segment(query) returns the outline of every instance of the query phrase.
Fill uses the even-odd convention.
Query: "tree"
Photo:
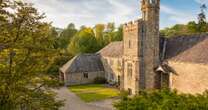
[[[206,4],[202,4],[200,8],[201,8],[201,13],[198,14],[198,31],[201,32],[207,32],[208,30],[208,25],[206,21],[205,9],[206,10],[207,9]]]
[[[115,23],[108,23],[107,26],[107,31],[109,32],[113,32],[115,29]]]
[[[98,51],[99,50],[97,41],[95,37],[95,35],[93,31],[93,29],[89,28],[84,28],[78,32],[73,38],[68,48],[69,54],[70,52],[73,56],[74,55],[82,53],[93,53]]]
[[[0,14],[1,12],[0,21],[0,84],[0,109],[3,110],[57,110],[62,105],[62,101],[56,101],[54,97],[55,97],[55,93],[50,90],[51,87],[56,87],[58,83],[56,78],[51,75],[47,73],[47,69],[52,63],[57,53],[54,47],[54,37],[51,37],[51,25],[45,22],[41,22],[45,15],[40,15],[37,10],[30,5],[25,3],[15,1],[5,0],[0,5]],[[8,7],[9,8],[15,11],[13,13],[7,12]]]
[[[103,39],[104,35],[105,25],[103,24],[97,24],[97,26],[96,24],[94,28],[95,32],[95,36],[97,40],[99,46],[101,49],[104,45],[104,37]]]
[[[116,31],[114,36],[113,37],[113,41],[122,41],[123,39],[123,25],[121,25],[117,28],[119,29]]]
[[[66,49],[70,43],[71,40],[73,36],[77,33],[77,29],[76,29],[74,24],[72,23],[70,23],[67,28],[62,31],[58,40],[59,44],[59,47],[63,49]]]
[[[189,31],[189,33],[193,33],[191,34],[196,33],[198,32],[198,24],[194,21],[192,21],[188,23],[187,26],[187,27]]]

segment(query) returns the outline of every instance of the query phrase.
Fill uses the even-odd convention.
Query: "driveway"
[[[113,102],[110,99],[109,101],[111,102],[106,101],[102,101],[105,103],[100,102],[88,103],[83,102],[80,98],[70,91],[65,87],[60,88],[59,90],[55,90],[58,94],[58,99],[66,100],[65,101],[65,106],[60,109],[61,110],[113,110],[112,107],[111,103]],[[106,103],[107,102],[109,103]]]

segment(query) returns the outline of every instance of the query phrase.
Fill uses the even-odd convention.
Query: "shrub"
[[[97,84],[104,84],[108,81],[103,77],[97,77],[94,79],[94,83]]]
[[[163,90],[156,90],[154,91],[145,91],[138,93],[141,94],[136,96],[132,98],[131,98],[124,96],[122,97],[120,101],[114,104],[115,108],[118,110],[208,110],[208,92],[205,92],[205,93],[201,95],[179,94],[175,91]]]

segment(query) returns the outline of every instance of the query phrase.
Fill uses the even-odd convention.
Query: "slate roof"
[[[87,72],[91,72],[104,71],[104,68],[102,63],[100,59],[100,56],[96,54],[80,54],[82,55],[78,55],[76,56],[68,62],[63,66],[60,68],[60,72],[61,71],[64,73],[74,73]]]
[[[116,41],[118,42],[113,42],[108,45],[99,51],[98,54],[102,55],[100,56],[113,57],[122,57],[123,55],[123,42],[121,41]]]
[[[184,36],[180,36],[172,38],[167,40],[166,50],[165,57],[166,60],[179,61],[184,62],[199,63],[208,64],[208,34],[202,34],[200,35]]]

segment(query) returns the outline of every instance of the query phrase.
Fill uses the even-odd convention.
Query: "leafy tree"
[[[123,39],[123,25],[121,25],[117,28],[119,29],[116,31],[114,36],[113,37],[113,41],[122,41]]]
[[[73,56],[74,55],[82,53],[93,53],[98,51],[99,50],[97,41],[95,37],[95,35],[92,28],[84,28],[78,32],[73,38],[68,48],[69,54],[70,52]]]
[[[49,68],[58,52],[54,49],[54,37],[51,37],[51,25],[45,22],[41,22],[45,15],[40,15],[37,10],[30,5],[25,3],[14,1],[8,0],[4,0],[0,5],[0,42],[0,88],[0,109],[3,110],[57,110],[62,105],[61,101],[56,101],[54,97],[55,93],[50,90],[51,87],[56,87],[58,83],[56,78],[51,75],[47,73],[47,68]],[[9,8],[15,11],[11,13],[5,10]]]
[[[104,46],[105,46],[110,43],[116,41],[121,41],[123,38],[123,28],[121,24],[118,29],[115,28],[115,24],[113,23],[108,23],[107,26],[106,31],[105,29],[104,33],[103,37],[104,35],[103,41],[104,39]]]
[[[107,31],[109,32],[113,32],[115,29],[115,23],[108,23],[107,26]]]
[[[192,21],[188,23],[187,26],[189,33],[197,33],[198,31],[198,24],[194,21]]]
[[[202,4],[200,8],[201,8],[201,13],[198,14],[198,31],[201,32],[207,32],[208,30],[208,25],[206,21],[205,9],[206,10],[207,9],[206,4]]]
[[[97,26],[96,24],[94,28],[95,30],[95,36],[97,40],[99,46],[101,49],[104,45],[104,40],[103,36],[104,38],[105,25],[103,24],[97,24]]]
[[[71,40],[73,36],[77,33],[77,29],[76,29],[74,24],[72,23],[70,23],[67,28],[62,31],[58,40],[59,44],[59,47],[63,49],[66,49],[70,43]]]

